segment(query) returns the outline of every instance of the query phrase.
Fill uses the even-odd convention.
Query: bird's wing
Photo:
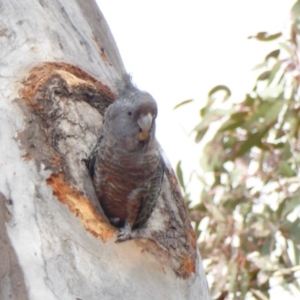
[[[160,155],[160,162],[157,167],[155,174],[155,176],[151,179],[150,184],[150,186],[148,190],[145,194],[145,196],[139,212],[137,218],[134,223],[133,228],[139,228],[143,226],[147,222],[153,211],[155,207],[161,192],[163,178],[164,174],[165,166],[163,158]]]

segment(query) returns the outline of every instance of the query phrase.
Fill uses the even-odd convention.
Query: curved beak
[[[140,141],[144,141],[148,138],[150,130],[152,126],[153,117],[152,117],[151,113],[147,113],[149,114],[143,115],[143,113],[137,121],[138,124],[140,128],[139,139]]]

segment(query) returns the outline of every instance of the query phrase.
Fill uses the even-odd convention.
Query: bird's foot
[[[120,229],[116,242],[117,243],[123,242],[127,240],[129,240],[133,238],[132,227],[129,223],[125,223],[125,225],[124,227]]]

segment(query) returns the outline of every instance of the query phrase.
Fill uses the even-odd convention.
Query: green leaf
[[[273,241],[273,237],[271,235],[270,237],[270,232],[267,231],[269,230],[265,230],[265,237],[264,242],[261,248],[261,255],[265,256],[267,257],[273,250],[274,245]]]
[[[286,73],[284,72],[282,72],[282,74],[278,80],[277,85],[280,85],[283,81],[284,80],[285,80]]]
[[[240,111],[235,113],[234,112],[231,116],[231,119],[237,121],[242,121],[246,119],[246,118],[249,114],[249,112],[247,111]]]
[[[254,67],[251,69],[254,71],[264,68],[267,66],[266,62],[265,62],[258,64]]]
[[[192,130],[197,132],[202,130],[208,128],[211,123],[219,120],[224,117],[224,116],[229,115],[234,112],[234,109],[217,109],[209,111],[208,111],[203,117],[202,121]]]
[[[208,207],[208,210],[213,217],[215,221],[216,220],[219,223],[225,223],[226,219],[226,218],[219,208],[215,205],[211,203]],[[220,231],[221,235],[221,239],[223,237],[224,233]]]
[[[285,219],[286,215],[285,215],[284,211],[286,204],[287,199],[284,199],[278,206],[277,210],[276,211],[277,217],[280,219]]]
[[[189,99],[187,100],[186,100],[176,105],[173,109],[176,109],[181,106],[185,105],[194,101],[193,99]]]
[[[213,149],[213,151],[212,152],[210,144],[209,144],[205,147],[204,151],[209,151],[209,155],[208,160],[209,164],[207,165],[203,164],[205,163],[205,160],[201,160],[201,165],[206,171],[210,171],[214,170],[214,171],[218,170],[222,167],[223,163],[221,158],[224,153],[224,151],[220,144],[216,145]]]
[[[269,77],[271,73],[271,71],[266,71],[262,73],[258,76],[257,80],[260,81],[267,80]]]
[[[277,49],[272,51],[265,57],[265,61],[270,60],[268,59],[273,58],[277,59],[280,53],[280,49]]]
[[[274,34],[270,34],[267,32],[261,32],[257,33],[255,36],[251,36],[247,37],[250,38],[248,39],[255,38],[260,41],[271,41],[276,39],[280,37],[281,35],[282,37],[282,33],[280,32]]]
[[[225,149],[230,149],[234,147],[234,145],[236,145],[238,141],[236,137],[229,137],[223,144],[224,149],[227,150]]]
[[[268,84],[270,84],[273,80],[275,77],[277,73],[280,69],[282,63],[283,62],[279,61],[275,63],[268,77]]]
[[[185,192],[185,186],[184,182],[182,169],[181,166],[181,162],[180,160],[177,164],[176,168],[176,172],[178,180],[180,184],[180,185]]]
[[[300,263],[300,251],[296,245],[291,239],[290,241],[291,243],[293,248],[292,250],[294,253],[294,259],[296,264],[299,265]]]
[[[203,130],[198,130],[195,138],[195,142],[198,143],[200,142],[205,135],[207,131],[209,128],[208,126],[202,129]]]
[[[299,243],[300,241],[300,237],[299,233],[300,227],[300,221],[298,218],[293,224],[290,230],[290,236],[291,240],[292,240],[297,243]]]
[[[241,299],[246,299],[246,296],[249,291],[250,277],[249,270],[242,272],[241,277],[240,283],[241,285]]]
[[[292,6],[291,11],[291,20],[293,21],[297,21],[299,19],[300,13],[300,1],[296,1],[296,3]]]
[[[240,148],[236,153],[234,156],[234,158],[240,157],[244,155],[246,153],[250,151],[252,147],[257,146],[260,144],[261,144],[261,140],[266,134],[269,130],[269,128],[267,127],[263,127],[261,130],[253,134],[249,134],[247,140],[243,143],[242,144]]]
[[[283,152],[282,151],[283,157],[284,160],[288,160],[292,155],[290,145],[287,141],[284,145]]]
[[[269,108],[265,113],[264,118],[264,122],[267,124],[273,123],[274,121],[278,119],[278,116],[281,111],[283,108],[286,102],[280,99],[279,99],[272,103],[272,104]]]
[[[239,205],[240,199],[236,198],[228,198],[230,199],[226,199],[223,203],[223,205],[226,210],[231,212],[232,211]],[[234,182],[235,180],[236,179],[232,177],[239,176],[240,176],[240,171],[238,170],[235,171],[229,174],[230,176],[230,182]]]
[[[246,100],[245,98],[244,102],[247,107],[251,107],[254,103],[255,102],[255,98],[252,97],[248,94],[246,94]]]
[[[229,120],[228,120],[219,128],[218,132],[222,132],[229,131],[233,130],[239,127],[242,127],[242,125],[245,121],[246,120],[248,115],[249,115],[249,112],[247,110],[246,112],[242,111],[243,112],[237,112],[232,114]]]
[[[208,113],[210,110],[210,109],[207,105],[201,109],[200,110],[200,116],[203,118],[207,112]]]
[[[281,211],[280,217],[281,219],[285,219],[287,215],[294,211],[299,205],[299,197],[297,196],[295,196],[291,198],[287,198],[283,200],[280,204],[278,208],[278,210],[279,214]]]
[[[293,222],[287,220],[283,223],[282,227],[281,227],[284,232],[285,230],[285,236],[288,237],[296,243],[298,244],[300,241],[300,234],[299,236],[300,228],[300,220],[298,219],[297,219]]]
[[[227,131],[232,131],[240,127],[242,127],[242,126],[244,122],[244,120],[239,121],[235,122],[231,120],[229,120],[226,122],[219,128],[218,133],[224,132]]]
[[[234,261],[233,261],[229,263],[228,267],[230,271],[228,275],[229,277],[229,291],[233,293],[236,290],[237,286],[237,281],[238,269],[238,264]]]
[[[294,52],[290,46],[291,45],[289,45],[285,43],[279,42],[279,45],[287,52],[292,56],[294,55]]]
[[[227,86],[223,85],[220,85],[216,86],[212,89],[210,90],[209,95],[208,93],[209,98],[219,91],[224,91],[225,93],[224,101],[225,100],[226,100],[231,96],[231,92],[229,88]]]
[[[250,130],[258,126],[258,120],[261,118],[265,118],[265,116],[270,109],[271,109],[274,104],[271,102],[263,102],[259,104],[261,105],[256,106],[256,107],[251,116],[245,123],[243,127],[246,129]]]
[[[252,204],[251,204],[248,202],[244,203],[240,203],[240,205],[239,209],[241,213],[245,216],[249,214],[251,212],[252,208]]]
[[[280,174],[281,174],[286,177],[292,177],[296,175],[296,174],[292,169],[288,163],[284,161],[283,161],[281,162],[280,162],[279,166],[279,170]]]
[[[292,28],[292,34],[293,32],[293,31],[299,35],[300,33],[300,22],[299,17],[298,19],[294,21]],[[293,35],[292,37],[293,39],[292,38],[293,43],[295,41],[295,37]]]

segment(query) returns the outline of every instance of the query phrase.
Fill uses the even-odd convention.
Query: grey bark
[[[0,196],[0,257],[0,298],[5,299],[140,299],[210,299],[203,269],[182,197],[174,173],[169,165],[165,176],[162,194],[147,227],[139,233],[139,238],[119,244],[114,243],[117,231],[107,221],[96,198],[95,192],[83,161],[88,155],[95,144],[100,132],[103,114],[107,106],[115,100],[116,84],[126,72],[109,28],[94,1],[66,0],[51,1],[33,0],[0,0]]]

